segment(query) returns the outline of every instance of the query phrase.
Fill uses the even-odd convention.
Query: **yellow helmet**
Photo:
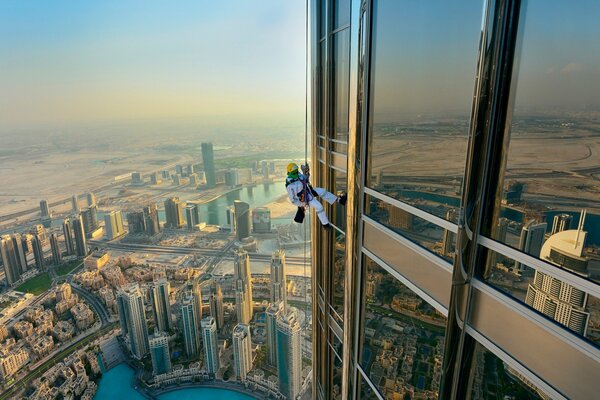
[[[295,163],[289,163],[287,166],[287,172],[290,173],[294,172],[298,172],[298,165]]]

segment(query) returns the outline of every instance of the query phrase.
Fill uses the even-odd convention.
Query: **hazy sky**
[[[207,117],[225,120],[267,120],[303,122],[304,113],[304,0],[137,1],[133,0],[59,1],[18,1],[0,1],[0,131],[28,128],[62,128],[115,121],[124,121]]]

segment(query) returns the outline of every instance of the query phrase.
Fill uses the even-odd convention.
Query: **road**
[[[103,327],[109,324],[110,320],[110,316],[107,310],[104,305],[95,295],[88,292],[84,289],[71,283],[71,287],[74,292],[84,299],[87,303],[91,305],[100,319]]]
[[[106,326],[101,329],[70,345],[49,359],[29,373],[23,378],[18,380],[18,382],[9,387],[4,393],[0,394],[0,400],[6,400],[15,398],[16,393],[26,387],[33,380],[42,374],[55,364],[60,362],[70,354],[87,345],[96,339],[102,336],[118,326],[116,322]]]

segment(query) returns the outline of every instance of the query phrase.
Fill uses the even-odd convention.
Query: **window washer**
[[[302,173],[300,173],[298,165],[294,163],[290,163],[287,167],[287,177],[285,185],[291,202],[299,208],[293,220],[298,223],[302,223],[304,219],[304,210],[306,206],[314,208],[321,223],[325,229],[332,229],[323,206],[317,198],[322,198],[330,204],[338,203],[343,206],[345,206],[347,198],[346,194],[342,194],[338,197],[322,188],[313,188],[309,182],[309,169],[308,164],[302,166]]]

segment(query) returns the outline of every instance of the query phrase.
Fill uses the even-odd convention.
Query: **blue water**
[[[100,381],[98,390],[94,398],[96,400],[142,400],[146,399],[132,387],[131,384],[134,374],[133,370],[125,364],[119,364],[104,374]],[[185,400],[198,399],[231,400],[253,400],[254,398],[237,392],[224,389],[198,387],[173,391],[157,396],[161,400]]]

